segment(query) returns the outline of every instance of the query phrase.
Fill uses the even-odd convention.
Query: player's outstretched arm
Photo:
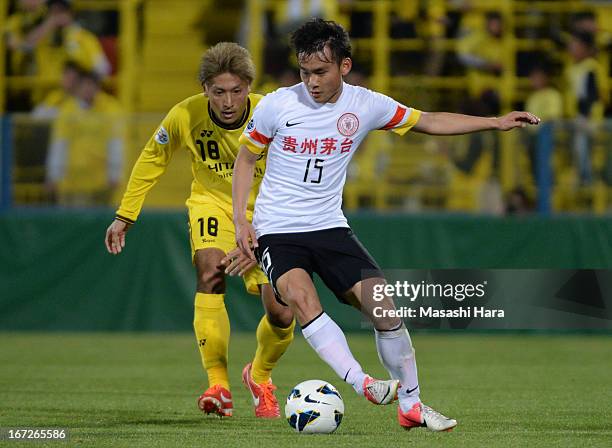
[[[524,127],[528,125],[536,125],[540,123],[540,119],[536,116],[528,112],[518,111],[514,111],[500,117],[482,117],[451,113],[441,112],[422,112],[418,122],[412,130],[431,135],[456,135],[488,130],[498,130],[507,131],[519,127]]]
[[[235,164],[232,183],[233,218],[235,227],[235,236],[237,245],[245,255],[247,255],[251,261],[255,259],[252,249],[258,246],[254,229],[251,223],[247,219],[246,214],[248,198],[252,185],[255,165],[259,155],[252,153],[246,146],[241,145]]]
[[[125,246],[125,237],[130,224],[126,223],[117,219],[115,219],[108,228],[106,232],[105,240],[105,244],[108,252],[115,255],[119,254]]]

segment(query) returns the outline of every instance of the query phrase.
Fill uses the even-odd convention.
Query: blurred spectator
[[[391,39],[413,39],[417,38],[417,24],[422,22],[420,15],[419,4],[418,0],[409,2],[402,2],[402,7],[395,10],[391,9],[389,16],[389,35]],[[423,67],[428,54],[420,48],[413,50],[402,50],[390,52],[390,67],[391,75],[404,75],[415,74],[415,69]],[[361,56],[358,62],[363,65],[367,64],[367,59]]]
[[[232,42],[237,40],[240,32],[241,18],[241,13],[247,13],[248,8],[245,0],[212,0],[201,2],[201,10],[192,25],[194,31],[201,33],[203,46],[209,47],[219,42],[227,41]]]
[[[50,92],[41,103],[37,104],[32,112],[32,116],[36,118],[51,119],[56,118],[62,105],[68,100],[74,96],[79,85],[80,77],[83,70],[74,62],[69,61],[65,64],[62,76],[60,87]]]
[[[45,0],[20,0],[18,3],[18,10],[8,18],[3,31],[5,35],[7,49],[10,51],[9,62],[7,69],[9,75],[27,75],[34,73],[34,62],[32,56],[31,47],[26,42],[26,38],[28,34],[42,23],[46,12],[45,4]]]
[[[590,34],[596,36],[598,31],[598,27],[595,14],[591,11],[585,11],[575,14],[573,18],[572,17],[571,30],[573,32]]]
[[[567,85],[566,94],[566,104],[568,115],[574,119],[573,150],[579,178],[581,184],[590,184],[592,180],[591,156],[592,136],[590,125],[603,117],[603,103],[600,90],[601,82],[600,77],[601,69],[595,57],[594,35],[586,32],[573,32],[568,44],[568,51],[572,60],[565,70],[565,80]]]
[[[506,215],[524,215],[533,212],[533,206],[532,202],[523,187],[516,187],[507,194],[505,202],[505,211]]]
[[[17,5],[18,9],[15,13],[8,17],[5,26],[1,29],[8,53],[7,58],[6,74],[10,76],[28,76],[36,74],[36,65],[32,46],[26,42],[27,35],[42,23],[46,12],[44,0],[20,0]],[[31,106],[29,89],[10,89],[7,96],[7,110],[29,110]]]
[[[503,22],[501,14],[496,11],[486,13],[486,17],[484,29],[479,29],[463,30],[468,32],[460,38],[458,45],[459,57],[463,64],[470,69],[475,69],[480,72],[498,75],[501,73],[503,66],[503,48],[502,43],[503,31]]]
[[[121,110],[117,99],[101,91],[99,78],[94,73],[83,73],[76,89],[76,97],[68,99],[61,105],[58,117],[54,125],[52,139],[47,159],[46,188],[50,195],[57,198],[62,205],[86,205],[111,203],[112,195],[120,180],[123,163],[123,134]]]
[[[532,92],[526,100],[525,109],[539,117],[542,121],[541,126],[536,129],[527,128],[525,131],[527,138],[527,147],[532,170],[533,179],[537,179],[538,165],[538,156],[537,151],[538,131],[548,122],[561,119],[563,115],[563,99],[561,93],[554,87],[550,84],[550,66],[543,63],[535,65],[530,71],[529,79]]]
[[[568,86],[568,113],[572,116],[578,115],[590,118],[601,118],[603,102],[600,96],[600,88],[601,82],[600,78],[601,68],[595,57],[595,40],[592,34],[584,32],[574,32],[571,37],[568,43],[568,49],[571,59],[571,63],[566,69],[565,75]]]
[[[472,97],[484,102],[488,114],[495,115],[499,114],[500,110],[498,89],[500,76],[504,67],[503,22],[501,14],[495,11],[486,13],[485,30],[473,30],[459,40],[457,45],[459,60],[468,70],[470,93]]]
[[[454,16],[451,35],[454,37],[462,37],[471,33],[475,30],[482,29],[483,27],[484,18],[482,12],[476,8],[475,8],[472,0],[448,0],[447,6],[452,9],[451,15]]]
[[[425,19],[422,33],[427,40],[428,54],[425,70],[425,73],[430,76],[440,76],[444,65],[445,53],[442,45],[442,41],[445,37],[449,20],[447,17],[446,4],[446,0],[430,0],[425,3]]]
[[[38,70],[38,75],[45,80],[59,80],[65,61],[69,60],[73,61],[86,70],[94,73],[101,79],[109,75],[111,67],[96,36],[83,28],[76,22],[70,0],[47,0],[47,14],[45,20],[28,35],[26,39],[27,44],[36,48],[36,59]]]
[[[529,80],[532,92],[528,97],[526,101],[526,110],[540,117],[543,122],[546,121],[560,119],[563,114],[563,99],[561,93],[556,88],[551,85],[550,78],[550,66],[543,63],[534,65],[530,71],[529,76]]]

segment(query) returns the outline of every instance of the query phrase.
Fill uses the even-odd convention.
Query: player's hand
[[[248,271],[256,265],[256,262],[245,255],[240,248],[237,247],[231,251],[221,260],[221,264],[225,267],[225,273],[231,276],[237,275],[242,276]]]
[[[106,248],[109,253],[116,255],[120,253],[125,246],[125,238],[129,225],[126,223],[117,219],[115,219],[108,228],[106,232],[105,241]]]
[[[245,218],[238,221],[235,221],[236,241],[238,248],[252,261],[257,262],[253,252],[253,249],[258,247],[255,231],[251,223]]]
[[[513,111],[497,119],[498,120],[499,130],[505,131],[513,129],[518,127],[525,128],[528,124],[532,125],[536,125],[540,123],[540,118],[528,112],[517,111]]]

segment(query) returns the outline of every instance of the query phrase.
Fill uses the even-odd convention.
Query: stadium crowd
[[[477,179],[497,198],[493,207],[484,207],[484,211],[503,210],[501,195],[505,192],[509,198],[517,191],[531,204],[536,203],[538,182],[569,184],[575,188],[612,187],[612,151],[604,136],[610,132],[606,119],[612,115],[609,86],[612,9],[594,4],[567,1],[567,8],[540,10],[526,6],[512,11],[502,2],[498,7],[483,8],[482,3],[465,0],[434,0],[414,2],[388,2],[388,30],[390,39],[407,42],[406,49],[389,51],[390,79],[408,78],[428,79],[431,84],[407,86],[392,82],[388,89],[407,103],[431,109],[456,110],[467,114],[495,116],[507,110],[525,108],[554,125],[556,149],[550,158],[552,174],[539,178],[548,160],[538,156],[538,131],[525,131],[522,138],[524,171],[512,189],[500,188],[501,143],[497,136],[474,135],[460,148],[437,148],[451,164],[461,187]],[[122,107],[113,95],[117,90],[118,20],[116,11],[89,11],[75,0],[21,0],[9,2],[9,16],[2,28],[7,52],[5,76],[34,82],[7,84],[5,112],[29,112],[35,120],[25,141],[45,147],[44,154],[14,158],[25,165],[43,162],[47,169],[22,178],[44,186],[44,194],[32,202],[60,202],[66,204],[108,203],[116,186],[122,182],[126,136],[122,125]],[[295,62],[288,47],[287,32],[306,17],[318,16],[339,18],[349,31],[360,56],[345,81],[352,84],[374,87],[378,71],[372,50],[377,18],[372,4],[369,8],[350,0],[289,0],[269,3],[276,6],[264,12],[262,73],[253,90],[263,93],[299,82]],[[193,4],[199,11],[197,20],[187,24],[205,49],[222,40],[237,41],[248,47],[248,29],[253,23],[246,0],[214,1]],[[392,156],[368,149],[379,142],[367,146],[351,171],[355,181],[362,181],[367,172],[375,172],[393,184]],[[74,178],[76,172],[87,173],[100,180],[88,186]],[[359,206],[376,205],[360,197],[353,202]],[[513,79],[514,92],[506,92],[508,77]],[[460,78],[460,85],[449,89],[446,83]],[[396,183],[411,184],[415,179],[405,176]],[[142,17],[149,3],[142,0],[139,12]],[[516,44],[531,39],[532,45]],[[108,118],[87,120],[104,115]]]

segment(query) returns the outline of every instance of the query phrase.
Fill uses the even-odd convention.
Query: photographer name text
[[[419,307],[400,307],[396,309],[386,309],[382,307],[375,307],[373,311],[374,317],[388,317],[411,318],[504,318],[505,314],[504,309],[488,309],[482,306],[462,307],[454,309],[439,309],[429,306],[421,306]]]

